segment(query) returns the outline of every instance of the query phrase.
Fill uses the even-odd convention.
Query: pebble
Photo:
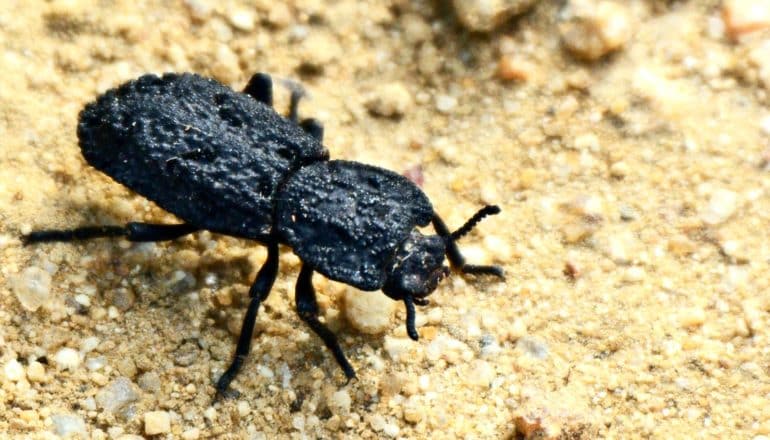
[[[150,435],[164,434],[170,431],[170,416],[168,412],[164,411],[151,411],[144,414],[144,428],[145,434]]]
[[[140,376],[136,381],[140,388],[149,393],[157,393],[160,389],[160,377],[157,372],[151,371],[147,371]]]
[[[47,379],[44,365],[37,361],[32,361],[27,368],[27,378],[32,382],[39,382],[37,383],[45,382]]]
[[[23,270],[22,272],[12,279],[10,285],[23,308],[29,311],[35,311],[47,302],[50,295],[52,278],[50,273],[42,268],[37,266],[30,266]]]
[[[353,288],[349,288],[345,290],[344,299],[344,311],[346,318],[354,328],[363,333],[370,334],[379,334],[384,332],[391,327],[391,322],[396,306],[396,302],[384,295],[376,292],[363,292]]]
[[[706,315],[705,311],[701,308],[689,308],[680,312],[678,316],[679,324],[683,327],[696,327],[700,326],[704,324],[706,319]]]
[[[349,393],[346,389],[342,389],[332,394],[328,400],[327,404],[332,413],[342,416],[345,416],[349,414],[352,400]]]
[[[535,4],[539,0],[453,0],[453,5],[459,20],[464,26],[470,30],[478,32],[484,32],[489,31],[502,24],[511,17],[525,12]]]
[[[25,373],[23,365],[15,359],[10,359],[4,366],[3,368],[5,376],[8,381],[15,382],[24,379]]]
[[[457,100],[455,97],[448,95],[438,95],[435,99],[436,108],[439,112],[444,113],[450,113],[457,105]]]
[[[536,359],[542,360],[547,358],[549,354],[548,346],[542,341],[540,339],[529,336],[519,338],[516,344],[516,348],[522,350],[523,352]]]
[[[498,61],[497,70],[497,77],[504,81],[527,81],[535,76],[537,69],[535,64],[521,57],[505,54],[500,57]]]
[[[768,115],[763,117],[760,121],[759,125],[761,130],[763,134],[770,136],[770,115]]]
[[[631,35],[631,24],[627,7],[620,2],[608,1],[571,0],[562,15],[568,18],[559,25],[563,44],[573,55],[586,60],[595,60],[622,47],[629,39]]]
[[[391,336],[385,336],[383,347],[391,359],[398,361],[406,358],[411,352],[415,342],[410,339],[390,337]]]
[[[402,116],[410,110],[413,104],[412,96],[403,83],[398,82],[394,82],[380,85],[371,92],[367,98],[365,105],[368,111],[373,115],[391,118],[397,118]]]
[[[76,350],[68,347],[64,347],[59,350],[54,356],[53,361],[59,369],[75,370],[81,363],[80,353]]]
[[[253,12],[249,10],[244,9],[240,9],[233,12],[227,18],[231,26],[240,31],[249,32],[255,30],[255,16]]]
[[[417,402],[415,398],[409,398],[403,406],[403,417],[407,422],[415,424],[420,422],[424,417],[424,407]]]
[[[116,413],[120,411],[130,404],[138,400],[140,396],[131,380],[126,377],[118,377],[96,394],[96,402],[99,407],[111,413]]]
[[[730,190],[724,189],[717,189],[712,193],[707,207],[701,213],[700,217],[705,224],[710,225],[716,225],[722,223],[731,217],[735,212],[737,208],[738,198],[738,194]]]
[[[200,438],[201,433],[199,428],[191,428],[189,429],[184,431],[181,435],[182,439],[187,440],[196,440]]]
[[[50,417],[53,427],[53,432],[62,438],[80,437],[84,439],[87,435],[86,426],[84,421],[80,416],[69,414],[55,414]]]
[[[302,41],[300,51],[300,58],[303,65],[313,70],[321,71],[334,60],[341,56],[341,48],[337,41],[323,33],[314,32],[309,34],[307,38]]]
[[[443,359],[452,364],[455,364],[467,357],[467,353],[471,353],[470,349],[466,344],[461,341],[446,335],[438,335],[425,349],[425,355],[428,360],[435,361],[439,359]]]
[[[770,27],[770,0],[725,0],[722,4],[722,16],[728,36],[734,39],[738,39],[747,34]]]

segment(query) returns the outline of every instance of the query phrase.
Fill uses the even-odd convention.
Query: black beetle
[[[467,265],[455,242],[486,216],[501,212],[496,205],[482,208],[458,230],[451,233],[433,209],[426,195],[405,177],[385,169],[354,162],[331,160],[322,144],[323,126],[312,118],[298,122],[297,109],[301,91],[293,89],[288,119],[273,111],[272,80],[267,74],[254,74],[242,94],[199,75],[167,73],[160,77],[149,74],[105,92],[81,111],[77,132],[83,156],[89,164],[180,218],[185,223],[168,225],[131,222],[123,226],[90,226],[64,230],[37,230],[22,237],[24,243],[79,240],[100,237],[122,237],[135,242],[171,240],[202,229],[260,242],[269,248],[267,258],[250,290],[250,300],[232,363],[216,384],[217,395],[225,394],[248,353],[258,309],[270,292],[278,270],[279,244],[290,246],[303,262],[296,284],[296,312],[325,343],[348,379],[356,377],[334,334],[318,318],[319,312],[311,280],[314,271],[365,291],[381,290],[389,297],[406,303],[408,336],[417,341],[415,305],[428,305],[427,297],[450,271],[443,263],[446,254],[453,268],[464,274],[487,274],[504,277],[501,267]],[[415,229],[432,223],[437,235],[424,235]]]

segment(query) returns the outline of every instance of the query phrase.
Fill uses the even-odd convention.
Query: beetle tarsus
[[[407,333],[410,338],[415,341],[419,341],[419,335],[416,329],[415,320],[416,320],[415,301],[413,297],[409,295],[404,297],[404,301],[406,309],[406,323]]]

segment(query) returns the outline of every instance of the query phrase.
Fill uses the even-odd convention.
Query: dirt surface
[[[597,47],[566,47],[564,1],[545,1],[488,33],[468,32],[445,2],[336,0],[256,1],[39,1],[3,0],[0,5],[0,432],[4,438],[130,438],[154,434],[162,438],[597,438],[766,438],[770,433],[770,175],[770,33],[755,25],[751,34],[726,28],[718,1],[621,1],[629,37]],[[366,295],[317,275],[314,279],[325,321],[337,334],[360,378],[349,385],[325,348],[293,312],[293,286],[300,265],[289,249],[282,249],[280,276],[258,319],[251,356],[233,386],[242,393],[238,399],[212,403],[214,382],[230,362],[251,281],[267,254],[256,244],[203,232],[170,243],[132,244],[118,239],[22,247],[18,234],[38,228],[142,221],[172,223],[175,218],[88,167],[80,156],[75,130],[79,110],[99,93],[146,72],[195,71],[240,90],[254,71],[270,72],[277,79],[276,106],[285,110],[289,94],[281,79],[301,81],[308,93],[299,110],[324,122],[330,156],[374,164],[408,174],[418,180],[450,227],[458,227],[484,204],[500,204],[503,214],[484,220],[460,245],[470,262],[502,264],[507,280],[451,276],[418,311],[419,343],[406,338],[403,306],[392,302],[350,305]],[[373,322],[357,322],[350,313],[375,306]]]

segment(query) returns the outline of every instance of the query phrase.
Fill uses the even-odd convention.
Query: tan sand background
[[[543,1],[488,31],[470,32],[446,2],[394,0],[205,1],[3,0],[0,4],[0,428],[3,438],[136,438],[156,432],[159,438],[766,438],[770,433],[770,165],[770,38],[760,5],[750,26],[725,21],[723,14],[742,2],[637,0],[616,3],[606,14],[624,25],[617,29],[595,17],[576,21],[567,9],[577,2]],[[470,261],[503,265],[507,281],[451,277],[431,297],[432,305],[419,309],[419,343],[406,339],[403,306],[315,276],[324,318],[337,333],[360,378],[347,386],[333,358],[293,313],[293,284],[300,264],[288,248],[282,251],[280,274],[268,303],[260,312],[251,356],[234,385],[242,397],[212,405],[213,383],[230,361],[249,286],[266,253],[254,243],[203,233],[169,243],[132,245],[119,239],[22,247],[18,236],[35,228],[136,221],[172,222],[176,219],[87,166],[80,156],[75,131],[79,109],[99,93],[144,72],[192,71],[213,77],[239,90],[256,70],[302,82],[308,92],[300,113],[323,120],[331,156],[375,164],[417,177],[439,213],[455,228],[484,203],[500,204],[503,214],[486,220],[460,244]],[[277,108],[286,109],[289,91],[278,83]],[[563,38],[587,41],[588,47],[566,47]]]

